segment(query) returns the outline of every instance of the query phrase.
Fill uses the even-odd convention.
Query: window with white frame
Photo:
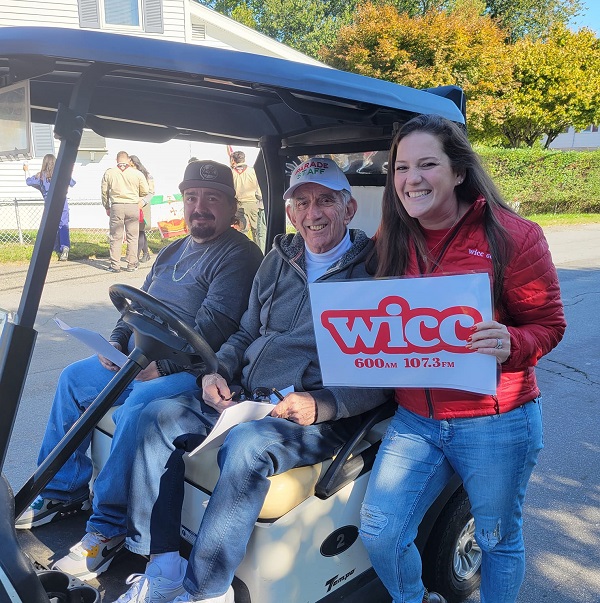
[[[147,33],[164,33],[162,0],[78,0],[80,27],[87,28],[132,31],[143,31]]]
[[[104,21],[107,25],[111,25],[135,27],[140,27],[141,23],[140,14],[141,16],[141,0],[100,0],[103,5],[103,11]]]

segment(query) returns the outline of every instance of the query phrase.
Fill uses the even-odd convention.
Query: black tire
[[[423,556],[423,580],[429,590],[443,595],[449,603],[459,603],[463,601],[479,587],[481,576],[481,551],[474,537],[474,524],[469,499],[462,486],[449,500],[439,517],[428,541]]]

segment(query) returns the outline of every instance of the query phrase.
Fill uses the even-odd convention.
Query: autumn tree
[[[543,37],[548,33],[554,25],[561,24],[566,25],[573,17],[582,12],[584,8],[581,0],[482,0],[478,11],[474,14],[490,16],[498,25],[506,31],[508,40],[513,42],[526,36],[536,39]],[[464,0],[382,0],[392,5],[400,12],[406,13],[412,17],[422,16],[433,10],[443,10],[451,12],[457,7],[463,4]]]
[[[514,63],[513,78],[519,85],[502,93],[498,98],[502,108],[500,118],[495,121],[511,147],[532,146],[546,135],[546,147],[570,125],[580,130],[600,120],[600,42],[592,31],[586,28],[573,32],[561,25],[556,25],[545,40],[533,40],[526,38],[516,43],[513,48]],[[495,126],[488,122],[490,129]]]
[[[368,3],[358,9],[352,24],[342,28],[335,43],[321,52],[321,59],[335,67],[417,88],[425,88],[446,85],[458,85],[466,92],[469,132],[474,139],[485,137],[485,124],[492,115],[500,115],[502,111],[500,93],[512,85],[511,61],[505,41],[505,33],[488,17],[475,14],[466,9],[449,12],[435,10],[411,19],[406,13],[399,14],[392,5],[380,6]]]

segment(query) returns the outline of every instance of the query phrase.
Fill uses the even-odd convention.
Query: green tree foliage
[[[488,133],[496,124],[510,147],[532,146],[545,135],[547,146],[563,131],[569,126],[581,129],[600,120],[600,42],[591,30],[585,28],[574,33],[561,25],[556,25],[546,39],[534,41],[528,38],[518,41],[513,47],[514,66],[513,79],[518,85],[505,90],[498,98],[500,110],[493,120],[487,120]]]
[[[450,13],[443,11],[431,11],[422,16],[411,18],[405,13],[399,14],[391,5],[379,6],[368,3],[358,9],[353,23],[342,28],[335,43],[321,52],[321,59],[335,67],[417,88],[425,88],[446,85],[457,85],[463,88],[468,98],[469,134],[477,140],[484,136],[484,126],[491,116],[500,115],[501,91],[512,85],[511,56],[507,51],[504,32],[487,16],[474,15],[466,7],[462,10],[456,9]]]
[[[508,32],[510,41],[514,41],[528,36],[534,39],[542,38],[556,25],[565,25],[584,9],[581,0],[486,0],[486,13],[496,20],[500,26]]]
[[[257,30],[308,55],[316,57],[321,47],[333,43],[340,26],[351,21],[356,0],[205,0],[200,2]]]

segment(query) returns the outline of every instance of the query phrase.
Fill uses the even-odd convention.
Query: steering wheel
[[[135,345],[149,361],[163,359],[168,359],[182,366],[194,364],[201,360],[209,372],[218,372],[218,362],[214,351],[200,334],[184,322],[164,303],[146,292],[129,285],[116,284],[109,287],[109,295],[112,302],[122,316],[123,321],[131,327],[134,333]],[[137,304],[137,308],[132,304]]]

